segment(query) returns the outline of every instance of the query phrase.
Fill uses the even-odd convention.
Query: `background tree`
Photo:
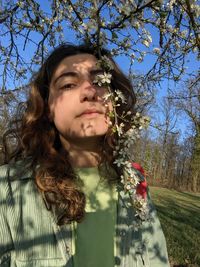
[[[178,79],[184,70],[184,60],[186,55],[191,51],[199,50],[200,46],[199,32],[199,23],[200,7],[197,0],[128,0],[124,1],[116,0],[105,0],[101,1],[95,0],[51,0],[46,5],[43,1],[35,0],[17,0],[8,1],[2,0],[0,8],[1,38],[0,48],[1,56],[2,73],[1,75],[3,92],[7,89],[6,81],[10,78],[15,79],[15,85],[18,85],[19,80],[23,83],[32,72],[37,64],[41,64],[49,49],[54,47],[64,41],[71,41],[73,32],[77,40],[83,40],[95,44],[100,54],[100,46],[106,46],[112,49],[113,55],[126,55],[129,60],[130,64],[135,60],[142,62],[146,55],[150,54],[154,56],[154,63],[147,72],[146,75],[156,79],[160,78],[164,75],[170,78]]]
[[[140,140],[139,139],[133,148],[136,160],[142,163],[146,170],[148,175],[149,182],[154,185],[163,185],[181,190],[188,190],[196,192],[200,190],[200,181],[199,134],[200,112],[200,97],[199,74],[196,77],[189,80],[182,84],[180,88],[169,92],[169,96],[164,98],[160,106],[155,109],[155,102],[153,105],[149,105],[150,109],[147,109],[148,114],[151,114],[152,121],[151,124],[152,127],[143,133]],[[181,129],[183,132],[183,126],[180,130],[180,118],[183,117],[184,125],[187,129],[187,133],[184,138],[180,135]],[[177,123],[179,119],[179,128]]]
[[[200,188],[200,75],[198,75],[193,79],[191,79],[186,82],[178,92],[173,92],[170,98],[173,100],[177,108],[183,112],[187,116],[190,121],[192,130],[192,134],[191,139],[192,150],[189,176],[190,174],[190,182],[189,186],[191,190],[196,191],[199,186]]]
[[[155,104],[156,98],[156,89],[161,81],[166,78],[178,81],[185,72],[185,61],[191,52],[198,56],[200,47],[199,28],[200,7],[198,0],[101,0],[51,0],[47,2],[39,0],[0,0],[0,22],[1,26],[0,49],[0,132],[3,133],[17,103],[25,99],[29,80],[32,75],[42,63],[48,52],[61,43],[72,41],[79,43],[83,41],[94,44],[101,58],[101,46],[107,47],[117,59],[122,56],[124,57],[125,69],[131,79],[138,98],[137,111],[146,114],[152,114],[152,108]],[[159,134],[145,132],[134,148],[136,159],[142,162],[149,174],[154,179],[164,181],[170,184],[180,184],[189,180],[185,178],[181,180],[181,172],[193,174],[198,161],[198,142],[196,137],[187,139],[192,141],[192,154],[186,154],[177,134],[172,128],[174,112],[172,107],[168,107],[167,101],[164,105],[166,113],[160,110]],[[135,73],[135,63],[147,62],[145,72],[141,74]],[[167,107],[169,112],[172,112],[169,125],[167,119]],[[198,135],[198,123],[193,127]],[[102,61],[106,61],[106,57],[102,57]],[[153,119],[152,126],[156,127]],[[193,189],[197,186],[194,181]],[[191,166],[190,172],[187,167]]]
[[[159,140],[161,145],[160,150],[160,154],[161,156],[159,162],[158,173],[162,182],[163,180],[163,184],[164,182],[169,176],[171,180],[172,178],[172,166],[174,163],[173,161],[175,156],[174,153],[174,148],[175,150],[177,140],[176,135],[178,134],[176,131],[177,116],[177,112],[174,108],[172,101],[166,98],[165,97],[159,107],[159,111],[155,112],[160,115],[154,120],[158,121],[154,124],[159,131]]]

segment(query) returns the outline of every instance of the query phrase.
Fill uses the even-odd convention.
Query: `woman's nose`
[[[85,80],[82,85],[80,96],[80,100],[81,102],[88,101],[96,101],[97,99],[97,90],[95,86],[91,81],[87,80]]]

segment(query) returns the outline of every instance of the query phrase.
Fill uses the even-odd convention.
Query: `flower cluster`
[[[149,118],[138,113],[131,117],[132,113],[131,111],[124,111],[119,115],[116,110],[116,108],[123,104],[126,104],[126,98],[121,90],[115,90],[114,92],[110,89],[110,85],[112,76],[110,72],[108,72],[112,69],[112,65],[108,58],[103,57],[98,63],[105,71],[104,73],[99,75],[95,78],[95,82],[99,85],[108,85],[108,93],[104,96],[105,104],[108,99],[112,101],[113,111],[108,114],[112,122],[111,126],[113,134],[115,134],[118,136],[117,141],[113,153],[114,159],[115,157],[114,163],[117,167],[123,170],[121,177],[121,184],[124,192],[130,196],[130,201],[129,205],[133,206],[135,212],[136,220],[135,226],[139,226],[142,222],[149,219],[148,205],[147,201],[146,192],[146,185],[143,177],[132,165],[133,160],[132,157],[131,148],[134,144],[136,140],[140,135],[140,131],[144,128],[148,127],[149,122]],[[125,124],[129,123],[131,126],[127,131],[125,125]]]
[[[198,0],[192,0],[189,5],[187,1],[165,0],[154,1],[114,0],[105,1],[79,0],[70,1],[66,0],[48,1],[47,6],[39,5],[38,1],[22,0],[16,1],[3,1],[0,8],[1,12],[0,16],[2,27],[2,36],[0,44],[0,50],[3,69],[3,87],[8,77],[13,77],[17,84],[26,83],[29,78],[28,73],[35,72],[35,64],[40,65],[46,55],[48,50],[66,41],[70,41],[72,36],[78,40],[84,40],[88,43],[91,43],[98,47],[107,46],[111,48],[114,55],[125,55],[130,61],[130,65],[135,61],[141,62],[146,59],[144,56],[154,54],[155,62],[147,73],[159,73],[159,77],[168,73],[169,77],[175,79],[174,71],[181,74],[184,72],[185,56],[192,51],[196,53],[199,47],[198,28],[198,21],[200,13],[200,6]],[[27,74],[21,75],[19,70],[25,65],[28,70]],[[26,50],[30,51],[30,45],[32,53],[27,57]],[[158,32],[159,38],[154,38],[154,32]],[[65,34],[65,24],[67,27],[67,34]],[[35,40],[35,33],[37,37],[37,43]],[[8,38],[10,33],[13,38]]]
[[[100,67],[106,71],[107,72],[109,72],[113,70],[114,68],[112,61],[105,55],[100,57],[102,58],[100,59],[99,59],[97,63],[97,68],[98,66]]]
[[[127,132],[123,132],[123,128],[115,125],[115,129],[117,129],[119,138],[118,143],[115,148],[114,153],[115,160],[114,162],[119,168],[123,169],[123,173],[121,176],[121,182],[123,185],[125,193],[130,195],[130,204],[134,207],[137,219],[138,219],[138,225],[143,221],[149,219],[148,207],[147,202],[146,195],[142,193],[138,189],[141,185],[143,177],[132,167],[132,158],[131,147],[139,136],[139,132],[142,128],[147,126],[148,119],[141,116],[140,115],[140,119],[137,115],[134,121],[132,126]],[[141,125],[139,128],[136,125],[138,124],[138,120],[140,121]]]

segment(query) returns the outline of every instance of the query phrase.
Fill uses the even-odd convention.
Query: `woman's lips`
[[[100,114],[104,114],[98,110],[94,109],[87,109],[89,110],[85,110],[85,111],[81,113],[79,117],[90,117],[88,118],[99,116]]]
[[[85,113],[83,113],[82,112],[81,117],[95,117],[100,115],[102,113],[96,112],[89,112]]]

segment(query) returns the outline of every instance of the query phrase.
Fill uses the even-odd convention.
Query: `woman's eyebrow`
[[[54,80],[53,84],[55,85],[57,83],[60,78],[67,77],[78,77],[78,73],[76,72],[65,72],[61,74]]]
[[[93,71],[92,69],[89,73],[91,74],[89,75],[95,75],[102,74],[104,72],[103,69],[95,69]]]
[[[53,86],[54,85],[58,82],[58,80],[64,77],[79,77],[79,74],[76,72],[71,71],[69,72],[64,72],[59,75],[53,82]],[[93,69],[95,70],[90,70],[89,73],[91,75],[95,75],[102,74],[103,72],[103,70],[101,69]]]

